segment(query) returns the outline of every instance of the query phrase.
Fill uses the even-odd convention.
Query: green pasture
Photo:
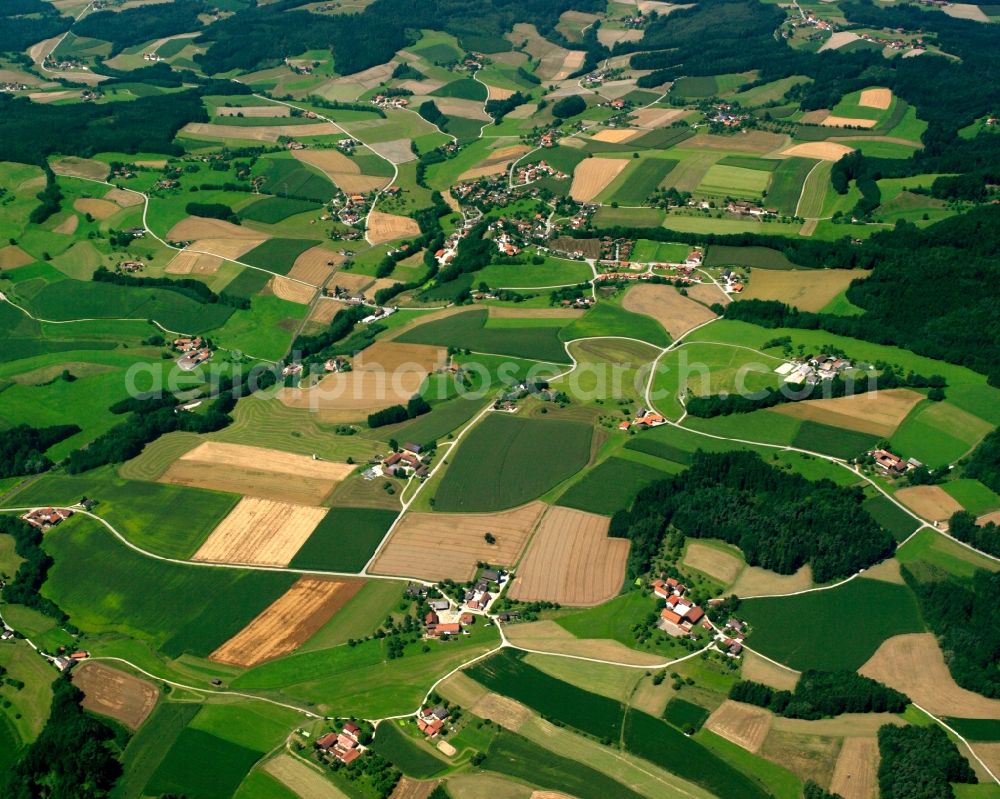
[[[264,753],[235,744],[208,733],[188,727],[178,736],[143,791],[147,795],[175,794],[185,796],[191,799],[215,799],[233,794],[247,773]]]
[[[379,725],[373,744],[372,749],[394,765],[408,776],[418,779],[428,779],[448,768],[448,764],[433,754],[428,747],[417,742],[413,737],[402,731],[398,725],[407,723],[388,720]]]
[[[947,482],[942,485],[943,490],[955,499],[968,511],[978,516],[1000,508],[1000,497],[993,491],[978,480],[965,478]]]
[[[309,200],[303,200],[279,197],[266,197],[243,209],[239,214],[242,218],[269,224],[276,224],[294,215],[312,211],[317,211],[322,207],[319,203]]]
[[[336,188],[323,173],[297,160],[289,153],[278,153],[262,156],[254,167],[255,174],[264,178],[261,188],[265,193],[285,195],[320,202],[327,202],[335,194]]]
[[[902,541],[916,529],[919,524],[917,520],[884,495],[879,494],[864,501],[863,507],[876,522],[891,533],[897,541]]]
[[[775,235],[796,236],[802,224],[776,221],[762,221],[740,219],[723,216],[721,210],[714,215],[704,214],[672,213],[668,215],[663,223],[663,227],[677,232],[729,234],[754,233],[762,235]]]
[[[647,202],[649,198],[659,187],[678,163],[678,160],[656,157],[649,157],[636,160],[610,185],[603,195],[611,201],[626,206],[637,206]]]
[[[684,731],[690,728],[696,731],[700,729],[711,713],[708,710],[700,706],[675,697],[668,702],[663,716],[666,721],[679,729]]]
[[[1000,570],[1000,564],[993,560],[955,541],[945,537],[933,530],[926,528],[919,532],[899,549],[896,556],[899,562],[915,573],[929,568],[933,577],[940,577],[940,573],[944,572],[961,580],[970,580],[977,570],[984,569],[990,571]]]
[[[914,408],[892,436],[891,441],[894,450],[906,453],[906,457],[913,457],[934,469],[954,462],[969,452],[993,427],[990,423],[946,401],[942,402],[925,402]]]
[[[272,238],[254,248],[241,257],[241,262],[283,275],[289,272],[298,256],[321,242],[315,240]]]
[[[855,670],[867,660],[884,640],[895,635],[923,631],[924,627],[915,598],[907,586],[863,578],[858,578],[835,588],[793,596],[744,599],[739,611],[754,630],[748,642],[760,653],[795,669]]]
[[[709,168],[698,187],[698,193],[706,195],[751,199],[759,198],[767,189],[770,182],[770,174],[764,171],[734,166],[726,166],[716,162]]]
[[[637,239],[630,258],[635,262],[646,263],[650,262],[679,263],[684,262],[691,250],[691,246],[684,244],[659,242],[646,239]]]
[[[558,504],[594,513],[611,515],[617,511],[630,507],[640,489],[652,483],[668,477],[669,473],[644,464],[616,457],[611,457],[592,469],[587,471],[581,480],[571,485],[558,499]]]
[[[589,281],[594,276],[590,267],[586,262],[547,257],[542,265],[529,263],[521,265],[493,264],[487,266],[475,274],[477,278],[491,287],[500,288],[527,288],[575,285]]]
[[[670,343],[670,338],[659,322],[645,315],[627,311],[615,302],[600,301],[595,304],[581,317],[574,320],[560,331],[560,338],[564,341],[571,341],[576,339],[607,336],[612,337],[616,336],[638,339],[663,348]]]
[[[605,204],[593,215],[593,221],[596,227],[632,226],[637,227],[657,227],[662,224],[666,215],[663,210],[656,208],[614,208]]]
[[[809,159],[793,157],[783,160],[773,174],[766,201],[768,206],[776,208],[779,212],[785,215],[795,215],[798,209],[800,197],[802,197],[806,179],[819,162]],[[802,214],[806,216],[814,216],[817,214],[805,214],[809,207],[809,199],[805,198],[803,203]]]
[[[251,301],[251,309],[247,311],[237,311],[213,337],[221,346],[242,352],[255,359],[280,360],[286,355],[299,323],[307,314],[308,306],[282,299],[275,296],[256,296]]]
[[[289,565],[293,568],[348,572],[359,572],[369,560],[397,515],[388,509],[335,507],[330,510],[296,554]]]
[[[114,795],[123,799],[136,799],[143,795],[143,790],[178,737],[199,711],[200,705],[194,703],[161,701],[144,724],[129,741],[122,758],[123,772],[116,786]]]

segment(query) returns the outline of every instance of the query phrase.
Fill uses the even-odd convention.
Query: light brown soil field
[[[498,723],[505,728],[517,732],[532,716],[531,710],[520,703],[507,697],[490,692],[480,699],[470,707],[471,712],[483,719],[488,719]]]
[[[705,723],[706,728],[726,739],[751,752],[759,751],[770,729],[773,714],[764,709],[730,700],[726,700],[709,718]]]
[[[316,287],[281,276],[272,277],[269,285],[275,296],[294,303],[308,305],[316,294]]]
[[[122,207],[132,207],[143,204],[143,199],[141,195],[135,192],[116,188],[113,188],[104,195],[104,199],[113,202]]]
[[[188,216],[173,226],[168,233],[166,238],[172,241],[191,241],[208,239],[241,240],[261,240],[269,238],[268,234],[224,221],[199,217]]]
[[[505,628],[506,635],[510,641],[523,648],[548,653],[573,655],[631,665],[646,666],[656,665],[663,662],[663,657],[631,649],[620,642],[609,639],[589,639],[577,638],[553,621],[541,621],[511,625]]]
[[[74,234],[79,224],[79,217],[74,214],[68,217],[58,225],[52,229],[52,232],[64,235],[70,235]]]
[[[878,799],[877,771],[880,760],[877,739],[869,737],[849,737],[844,739],[842,748],[837,759],[830,787],[831,791],[840,795],[846,799]]]
[[[68,156],[50,161],[51,168],[56,174],[102,181],[106,179],[110,171],[109,166],[102,162],[90,159]]]
[[[957,3],[943,6],[942,10],[948,15],[955,18],[968,20],[985,23],[989,23],[990,19],[977,4]]]
[[[971,746],[977,755],[979,756],[995,775],[1000,775],[1000,743],[993,743],[977,742]],[[988,775],[981,774],[981,768],[976,763],[971,763],[980,777],[980,782],[989,782]],[[959,750],[964,752],[962,746]]]
[[[427,799],[440,782],[435,780],[425,781],[420,781],[404,776],[397,784],[389,799]],[[446,754],[444,747],[451,750],[449,757],[456,753],[452,746],[442,739],[438,743],[437,748]]]
[[[89,213],[94,219],[101,220],[107,219],[120,211],[120,207],[116,204],[107,200],[88,198],[82,198],[76,200],[73,204],[74,209],[82,213]]]
[[[749,650],[744,650],[742,661],[741,674],[742,679],[758,682],[779,690],[794,690],[799,678],[799,673],[777,665]]]
[[[625,539],[607,537],[610,518],[568,508],[553,507],[545,515],[518,569],[517,576],[509,592],[511,598],[527,602],[544,600],[570,606],[591,606],[610,600],[621,590],[630,543]]]
[[[830,114],[829,109],[817,109],[803,113],[803,114],[800,120],[801,124],[820,125]]]
[[[459,176],[459,180],[470,180],[489,175],[505,173],[511,164],[530,149],[524,145],[516,145],[493,151],[490,155],[476,166],[466,171]]]
[[[690,110],[684,109],[660,108],[644,108],[631,115],[634,120],[632,124],[645,129],[653,129],[665,127],[671,124],[680,118],[690,114]]]
[[[839,31],[832,34],[828,40],[820,47],[819,52],[834,49],[838,49],[849,43],[861,39],[858,35],[849,31]]]
[[[555,318],[570,319],[579,318],[586,312],[568,308],[554,308],[550,309],[540,308],[520,308],[516,305],[509,306],[490,306],[488,310],[490,318],[520,318],[531,319],[542,318],[551,319]]]
[[[179,252],[165,267],[165,272],[169,274],[215,274],[223,262],[223,258],[213,255],[207,255],[186,251]]]
[[[627,310],[649,316],[657,321],[665,328],[672,338],[676,338],[698,325],[716,318],[708,308],[682,295],[673,286],[646,283],[635,285],[627,291],[622,305]]]
[[[563,80],[568,79],[570,75],[581,68],[586,54],[582,51],[573,50],[568,51],[563,61],[561,70],[553,76],[553,80]]]
[[[342,190],[348,193],[366,193],[383,187],[388,182],[387,178],[363,175],[358,164],[336,149],[306,149],[293,152],[293,157],[318,169],[323,173]]]
[[[598,41],[606,47],[611,48],[620,41],[631,42],[640,40],[644,33],[642,30],[636,30],[632,29],[626,30],[601,27],[597,32]]]
[[[398,239],[415,237],[420,235],[420,229],[418,223],[413,218],[374,211],[369,215],[367,237],[372,244],[378,244],[393,241]]]
[[[437,687],[437,692],[450,701],[465,707],[470,707],[490,692],[480,683],[467,676],[461,672],[457,672],[448,678]]]
[[[258,234],[263,238],[245,238],[241,239],[233,238],[210,238],[194,240],[190,245],[191,251],[203,254],[209,254],[227,260],[238,261],[242,256],[267,240],[267,234]]]
[[[416,159],[416,155],[412,152],[412,140],[407,138],[369,144],[369,148],[385,159],[395,164],[405,163]]]
[[[903,726],[907,723],[897,715],[886,713],[851,714],[847,713],[833,718],[821,719],[815,721],[775,717],[772,722],[772,729],[808,735],[835,737],[875,736],[881,726],[888,724]]]
[[[681,146],[685,149],[695,149],[718,150],[757,153],[769,153],[785,146],[790,139],[785,135],[756,130],[733,136],[725,136],[709,134],[699,134],[683,142]]]
[[[371,566],[374,573],[418,577],[430,580],[452,579],[464,581],[474,576],[477,563],[485,561],[495,565],[511,566],[519,559],[530,534],[538,523],[547,506],[537,501],[505,512],[480,514],[434,513],[407,513]],[[487,544],[484,539],[485,533],[492,533],[496,540],[495,544]]]
[[[82,664],[72,672],[72,683],[85,694],[81,704],[86,710],[115,719],[133,730],[138,729],[155,707],[160,692],[153,683],[95,661],[90,661]]]
[[[846,154],[853,152],[854,148],[832,142],[809,142],[794,145],[781,151],[781,155],[833,161],[837,161]]]
[[[727,585],[733,582],[745,565],[739,558],[734,555],[717,548],[689,539],[683,563],[716,579]]]
[[[895,497],[919,516],[936,521],[942,522],[947,520],[955,513],[963,509],[960,503],[944,491],[939,485],[913,486],[902,489],[896,492]]]
[[[885,110],[890,107],[892,99],[892,93],[890,89],[886,88],[871,88],[862,91],[858,103],[860,107],[872,108],[881,110]]]
[[[369,286],[364,291],[364,295],[367,300],[374,302],[375,295],[381,290],[393,286],[397,281],[390,278],[378,278]]]
[[[481,121],[490,121],[491,117],[485,112],[483,102],[459,98],[437,97],[434,101],[442,113],[448,116],[456,116]]]
[[[715,284],[711,283],[703,283],[699,284],[693,284],[687,287],[688,297],[696,301],[710,305],[715,303],[728,304],[731,300],[730,296]]]
[[[854,280],[866,277],[867,273],[859,273],[855,270],[838,269],[788,270],[771,270],[758,268],[752,271],[747,289],[741,294],[741,299],[766,299],[777,300],[804,310],[819,312]]]
[[[339,287],[345,289],[353,295],[361,293],[374,282],[374,278],[370,276],[343,271],[338,271],[331,280],[329,284],[332,287]],[[338,310],[344,308],[343,303],[333,302],[329,304],[335,305]]]
[[[782,575],[757,567],[746,567],[729,590],[742,598],[759,595],[774,594],[786,594],[814,587],[811,570],[808,564],[800,568],[794,575]]]
[[[619,143],[627,141],[641,135],[644,131],[633,128],[609,128],[600,131],[592,136],[592,140],[602,142]]]
[[[323,284],[326,280],[340,264],[344,262],[345,257],[322,247],[313,247],[300,254],[288,274],[291,278],[305,281],[318,286]]]
[[[13,269],[33,262],[35,259],[16,245],[8,245],[0,249],[0,269]]]
[[[905,582],[902,576],[899,561],[894,558],[890,558],[876,565],[865,570],[864,577],[868,579],[872,579],[897,584],[904,584]]]
[[[596,157],[585,159],[578,164],[574,170],[570,192],[571,197],[578,202],[588,202],[598,196],[624,169],[630,162],[625,159],[603,158]]]
[[[858,118],[853,118],[830,115],[825,118],[820,124],[827,127],[841,127],[868,128],[873,128],[877,124],[877,120]]]
[[[892,434],[914,406],[925,398],[918,393],[908,389],[891,389],[882,391],[864,393],[840,398],[791,403],[774,408],[775,412],[796,418],[806,419],[828,425],[888,437]]]
[[[829,784],[841,746],[841,740],[837,738],[807,736],[776,730],[772,728],[759,751],[761,756],[791,771],[804,781],[811,780],[821,785]]]
[[[262,769],[300,797],[309,797],[309,799],[344,799],[345,795],[328,780],[319,769],[289,754],[282,754],[264,763]]]
[[[958,686],[949,672],[941,649],[932,633],[915,633],[895,636],[883,642],[875,653],[858,671],[865,676],[871,677],[907,694],[917,703],[933,714],[972,718],[1000,718],[1000,700],[987,698]]]
[[[984,526],[991,523],[1000,525],[1000,510],[983,515],[977,519],[977,524]]]
[[[488,100],[505,100],[512,96],[515,92],[512,90],[488,85]]]
[[[298,138],[313,136],[334,135],[341,133],[341,129],[330,123],[319,123],[311,125],[290,125],[238,126],[210,123],[189,123],[182,128],[181,133],[196,138],[221,139],[234,139],[267,142],[277,142],[279,138],[284,136]]]
[[[305,389],[283,389],[278,396],[288,407],[307,408],[317,412],[319,421],[344,421],[344,411],[355,412],[352,418],[359,419],[373,411],[397,404],[405,404],[419,389],[427,375],[446,363],[448,353],[445,349],[428,345],[406,344],[384,341],[365,349],[352,364],[352,371],[344,373],[332,373],[322,378],[318,384]],[[319,305],[343,305],[327,301]]]
[[[247,668],[291,653],[328,622],[364,585],[364,580],[336,580],[313,577],[302,577],[284,594],[275,601],[237,634],[223,644],[210,655],[210,660]]]
[[[204,442],[175,461],[166,471],[160,479],[165,482],[237,493],[269,499],[306,505],[316,505],[323,501],[339,483],[351,474],[355,467],[348,464],[314,460],[309,457],[271,449],[218,442]]]
[[[326,508],[304,506],[247,496],[223,519],[191,559],[196,561],[273,566],[284,567],[288,564],[326,514]]]
[[[429,95],[446,84],[442,81],[433,79],[425,79],[423,80],[408,80],[400,83],[399,87],[412,91],[414,95]]]
[[[338,302],[320,298],[310,313],[308,320],[311,323],[316,323],[324,325],[329,324],[338,311],[343,309],[344,306]]]
[[[138,160],[135,162],[138,167],[145,167],[153,169],[163,169],[167,164],[167,159],[152,159],[150,160]]]
[[[530,799],[533,792],[531,788],[527,786],[488,772],[481,773],[460,773],[449,778],[447,782],[447,790],[453,799],[482,799],[487,796],[493,799]]]
[[[263,118],[290,117],[291,110],[288,106],[276,105],[267,105],[265,106],[223,106],[215,108],[215,115],[225,117],[245,117]]]

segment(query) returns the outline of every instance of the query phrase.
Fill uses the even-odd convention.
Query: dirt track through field
[[[477,562],[488,562],[495,565],[511,566],[518,560],[530,534],[548,506],[540,502],[534,502],[503,512],[484,514],[432,513],[407,513],[372,566],[371,571],[380,574],[418,577],[430,580],[452,579],[465,581],[474,577]],[[484,540],[487,533],[494,535],[496,543],[490,545]]]
[[[266,448],[218,442],[204,442],[182,456],[169,467],[160,479],[165,482],[243,494],[269,499],[308,505],[316,505],[323,501],[339,483],[350,475],[355,467],[348,464],[316,460],[309,457]]]
[[[629,163],[628,159],[602,158],[595,157],[585,159],[578,164],[574,170],[570,192],[571,197],[578,202],[589,202],[595,198],[622,172]]]
[[[543,600],[571,606],[589,606],[599,604],[612,598],[621,590],[630,543],[625,539],[607,537],[610,518],[563,507],[553,507],[546,513],[518,569],[517,578],[509,592],[512,599],[531,602]]]
[[[842,748],[838,756],[830,788],[831,792],[841,795],[845,799],[876,799],[879,795],[877,777],[879,754],[877,739],[868,737],[849,737],[844,739]]]
[[[393,241],[404,238],[412,238],[420,235],[420,228],[416,220],[411,218],[377,211],[373,211],[370,215],[368,221],[368,239],[373,244],[378,244]]]
[[[649,316],[659,322],[673,338],[677,338],[694,327],[715,318],[715,314],[704,306],[684,296],[673,286],[646,283],[635,285],[627,291],[622,306],[627,310]]]
[[[902,488],[894,494],[898,500],[922,517],[941,522],[947,521],[955,513],[963,510],[961,504],[939,486],[935,485],[924,486],[924,485]]]
[[[326,508],[305,506],[252,497],[247,497],[240,501],[213,531],[191,559],[196,561],[286,567],[328,511]]]
[[[969,718],[1000,718],[1000,700],[987,698],[958,686],[950,674],[940,647],[932,633],[914,633],[895,636],[883,642],[873,656],[858,670],[862,675],[870,677],[907,694],[915,702],[933,714]]]
[[[923,395],[908,389],[890,389],[885,391],[870,392],[839,398],[792,403],[774,408],[775,412],[796,418],[809,420],[828,425],[885,437],[891,436],[913,407],[924,399]]]
[[[750,752],[758,752],[770,729],[772,717],[771,713],[764,709],[730,700],[726,700],[709,718],[705,723],[706,728]]]
[[[154,684],[98,662],[85,662],[72,672],[72,683],[85,694],[81,705],[88,711],[113,718],[133,730],[138,729],[155,707],[160,692]]]
[[[263,611],[242,630],[223,644],[210,655],[210,660],[247,668],[291,653],[328,622],[363,586],[364,580],[335,580],[312,577],[302,577],[286,592]]]

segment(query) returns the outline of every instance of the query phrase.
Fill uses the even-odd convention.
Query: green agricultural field
[[[902,541],[912,533],[920,523],[888,498],[880,494],[865,501],[864,508],[875,520],[879,524],[891,533],[897,541]]]
[[[533,264],[516,265],[498,264],[489,265],[476,273],[476,278],[493,288],[527,288],[575,285],[589,281],[594,276],[590,267],[586,262],[552,258],[546,258],[545,263],[539,265]]]
[[[249,773],[242,782],[234,795],[232,799],[301,799],[299,795],[267,772],[257,768]]]
[[[89,632],[118,632],[148,641],[169,656],[176,657],[186,652],[204,657],[242,628],[295,582],[296,576],[282,573],[178,565],[154,560],[128,549],[96,522],[78,516],[66,522],[45,539],[45,550],[55,559],[42,592],[68,614],[75,625]],[[100,573],[100,581],[89,578]]]
[[[625,449],[643,453],[683,466],[689,465],[693,456],[690,451],[669,442],[658,439],[645,432],[634,437],[625,445]]]
[[[271,274],[260,269],[248,267],[241,267],[239,273],[223,287],[224,294],[249,299],[258,295],[272,278]]]
[[[569,487],[558,499],[558,504],[594,513],[611,515],[617,511],[630,507],[640,489],[653,482],[667,478],[669,474],[646,465],[613,456],[586,473],[582,479]]]
[[[754,629],[749,644],[763,654],[795,669],[855,670],[869,658],[883,641],[891,636],[925,630],[915,599],[908,586],[862,578],[858,578],[836,588],[794,596],[744,600],[739,611]]]
[[[252,766],[262,757],[263,753],[237,745],[211,734],[188,727],[178,736],[143,791],[147,795],[175,794],[197,799],[215,799],[232,795]]]
[[[944,721],[957,732],[968,740],[973,741],[1000,742],[1000,719],[974,719],[950,717],[945,717]]]
[[[383,624],[388,615],[399,615],[401,607],[409,607],[409,602],[401,602],[406,583],[383,579],[367,580],[357,594],[297,651],[302,652],[318,651],[343,644],[352,639],[362,640]]]
[[[595,304],[582,317],[575,320],[559,332],[563,341],[571,341],[575,339],[607,336],[611,337],[618,336],[638,339],[657,346],[667,346],[670,342],[670,337],[657,321],[648,316],[631,312],[612,302],[603,301]]]
[[[6,670],[5,678],[25,683],[21,689],[10,683],[0,686],[0,739],[14,750],[0,750],[0,761],[35,740],[43,728],[49,716],[52,694],[51,686],[55,678],[51,666],[23,641],[11,640],[0,643],[0,666]],[[5,605],[3,609],[4,616],[13,626],[10,611],[19,606]]]
[[[930,579],[941,579],[942,571],[963,581],[971,580],[977,570],[999,571],[1000,566],[997,562],[973,550],[930,529],[925,528],[912,537],[907,543],[898,550],[896,557],[910,571],[918,574],[924,571],[930,571]]]
[[[764,171],[733,166],[725,166],[720,163],[716,163],[709,168],[697,189],[698,193],[708,195],[752,199],[760,197],[767,189],[770,182],[770,174]]]
[[[308,306],[282,299],[275,296],[256,296],[251,301],[251,309],[247,311],[237,311],[213,337],[221,346],[244,353],[254,359],[279,360],[285,356],[292,343],[293,335],[299,323],[307,314]]]
[[[671,351],[660,361],[655,378],[651,398],[655,403],[663,399],[668,412],[671,406],[680,411],[678,399],[689,392],[697,397],[723,393],[754,391],[778,387],[779,379],[772,369],[780,364],[780,360],[763,357],[757,352],[732,346],[693,342]]]
[[[802,796],[803,786],[799,777],[784,766],[751,752],[721,736],[708,730],[703,730],[694,736],[696,740],[730,766],[751,779],[776,799],[798,799]]]
[[[488,416],[468,434],[455,455],[449,457],[449,466],[435,496],[435,509],[443,511],[484,512],[514,507],[539,497],[583,468],[589,459],[592,431],[589,425],[577,422],[549,421],[519,418],[497,413]]]
[[[199,711],[201,705],[185,702],[161,702],[137,733],[130,740],[122,757],[123,773],[116,787],[116,795],[124,799],[136,799],[143,795],[143,790],[164,759],[177,738]]]
[[[969,452],[993,427],[987,422],[947,401],[935,403],[930,402],[919,405],[911,412],[892,436],[891,441],[893,448],[925,463],[932,468],[937,468],[954,462]]]
[[[777,208],[780,213],[786,215],[792,215],[796,214],[806,179],[819,162],[809,159],[794,157],[783,160],[775,171],[771,182],[766,201],[768,205]]]
[[[691,250],[691,246],[684,244],[659,242],[646,239],[638,239],[633,249],[631,257],[633,261],[644,263],[652,262],[673,263],[681,263],[686,259]]]
[[[803,449],[845,459],[858,457],[874,447],[878,442],[878,436],[839,428],[807,420],[802,422],[792,441],[793,446]]]
[[[255,202],[241,211],[240,216],[245,219],[270,224],[276,224],[291,216],[311,211],[316,211],[322,208],[321,204],[313,201],[278,197],[268,197]]]
[[[688,729],[699,730],[710,715],[710,711],[700,706],[679,698],[669,700],[663,716],[665,720],[682,731],[687,731]]]
[[[335,507],[330,510],[294,557],[290,564],[291,568],[312,569],[327,571],[357,572],[361,570],[373,554],[397,515],[392,511],[382,509]]]
[[[483,84],[471,78],[462,78],[446,84],[440,88],[431,92],[431,96],[457,98],[484,102],[487,98],[487,89]]]
[[[943,484],[942,488],[968,511],[978,516],[1000,508],[1000,497],[993,491],[978,480],[972,479],[958,479]]]
[[[706,98],[715,95],[719,90],[718,84],[714,76],[696,76],[694,77],[682,77],[674,83],[671,89],[671,95],[684,98]]]
[[[625,206],[637,206],[645,203],[653,192],[657,190],[670,172],[679,162],[673,159],[653,157],[642,159],[627,169],[623,177],[615,180],[607,193],[611,200]]]
[[[426,748],[419,744],[397,726],[397,722],[389,720],[380,724],[371,748],[384,757],[408,776],[420,779],[428,779],[447,768],[447,764],[434,755]]]
[[[704,261],[706,267],[715,267],[736,266],[765,269],[780,270],[790,270],[803,268],[791,262],[781,251],[759,246],[745,246],[713,245],[708,248]]]
[[[282,153],[271,156],[266,156],[258,161],[255,171],[265,178],[261,188],[264,192],[295,197],[322,203],[331,199],[336,191],[335,186],[323,174],[295,159],[288,153]]]
[[[417,343],[459,347],[473,351],[548,361],[556,363],[567,363],[568,359],[559,337],[559,329],[554,327],[494,328],[487,327],[487,310],[478,309],[423,324],[398,336],[398,342]]]
[[[426,445],[443,438],[464,425],[482,408],[487,400],[468,397],[457,397],[434,405],[431,412],[396,427],[380,429],[379,434],[391,435],[399,440],[412,441],[422,445]]]
[[[266,241],[242,256],[241,262],[284,275],[290,271],[295,261],[303,252],[320,243],[314,240],[274,238]]]

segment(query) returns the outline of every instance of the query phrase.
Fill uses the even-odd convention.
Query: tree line
[[[847,670],[829,671],[808,670],[802,673],[794,691],[778,690],[757,682],[746,680],[735,683],[729,691],[729,699],[766,708],[783,717],[813,720],[849,713],[902,713],[910,701],[906,695],[877,681]]]
[[[878,772],[879,794],[881,799],[954,799],[953,783],[978,783],[974,770],[940,726],[898,726],[889,724],[880,728],[878,734],[880,761]]]
[[[397,404],[371,414],[367,418],[368,427],[375,428],[400,423],[417,417],[431,411],[431,405],[419,394],[413,396],[405,406]]]
[[[969,457],[964,470],[965,476],[977,479],[989,487],[995,492],[1000,493],[1000,431],[995,430],[984,438]]]
[[[68,620],[66,615],[53,601],[41,595],[41,588],[54,561],[42,548],[43,535],[42,531],[22,520],[8,515],[0,515],[0,534],[10,535],[14,540],[16,553],[23,560],[12,580],[3,588],[3,599],[7,602],[26,606],[62,622]]]
[[[23,423],[4,431],[0,439],[0,478],[24,475],[36,474],[48,470],[54,463],[44,454],[49,448],[71,436],[81,432],[81,428],[74,424],[35,428]]]
[[[965,511],[958,511],[950,517],[948,532],[955,538],[979,550],[1000,558],[1000,527],[994,521],[982,525],[978,524],[975,516]]]
[[[205,283],[191,278],[174,279],[161,277],[139,277],[122,272],[112,271],[101,265],[92,275],[93,281],[138,288],[161,288],[179,293],[201,304],[220,304],[246,310],[250,308],[250,298],[225,293],[217,294]]]

